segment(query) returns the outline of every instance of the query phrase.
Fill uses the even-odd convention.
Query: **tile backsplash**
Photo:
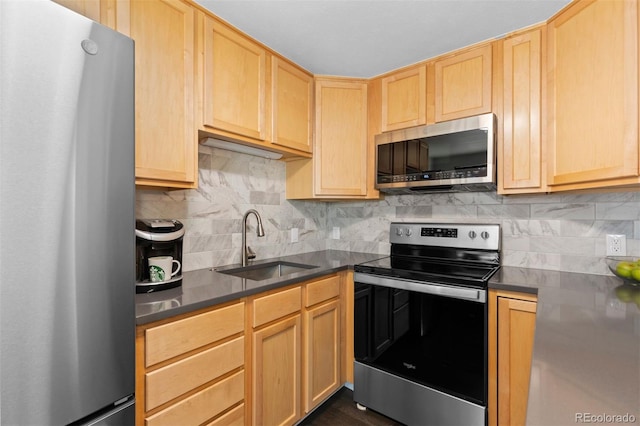
[[[259,259],[325,249],[335,249],[389,254],[388,230],[390,221],[422,221],[500,223],[502,230],[502,265],[601,274],[609,274],[605,261],[605,234],[624,234],[627,239],[627,255],[640,256],[640,192],[619,192],[595,194],[561,194],[526,196],[518,195],[502,196],[489,192],[386,196],[380,201],[352,202],[311,202],[285,200],[285,162],[278,161],[201,146],[199,154],[199,188],[194,190],[159,191],[138,190],[136,196],[137,218],[171,218],[181,220],[186,226],[183,265],[184,271],[240,263],[242,215],[252,207],[261,214],[266,236],[261,238],[256,237],[254,216],[249,216],[247,240]],[[290,231],[293,227],[299,229],[299,241],[291,244]],[[339,228],[340,239],[332,239],[334,226]]]

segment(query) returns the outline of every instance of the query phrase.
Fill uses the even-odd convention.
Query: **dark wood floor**
[[[347,388],[342,388],[309,416],[300,423],[301,426],[396,426],[401,424],[369,409],[362,411],[357,408],[356,404],[353,400],[353,392]]]

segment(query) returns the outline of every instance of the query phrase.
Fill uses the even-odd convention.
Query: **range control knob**
[[[396,228],[396,235],[398,236],[402,236],[403,234],[403,232],[401,228]]]
[[[472,240],[476,238],[477,235],[475,231],[471,230],[473,231],[469,231],[468,235]]]
[[[481,232],[481,238],[485,240],[489,238],[490,236],[489,232],[485,231]]]
[[[406,231],[406,236],[409,237],[412,235],[412,232],[410,228],[407,228]]]

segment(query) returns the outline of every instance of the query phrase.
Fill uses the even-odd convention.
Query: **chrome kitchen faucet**
[[[265,234],[260,215],[257,211],[253,209],[249,209],[243,216],[242,233],[242,266],[247,266],[249,259],[254,259],[256,256],[255,252],[247,245],[246,241],[247,219],[250,214],[254,214],[257,220],[257,236],[262,238]]]

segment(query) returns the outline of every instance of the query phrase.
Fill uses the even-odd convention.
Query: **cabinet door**
[[[498,164],[503,168],[499,176],[501,193],[528,192],[536,192],[536,190],[544,190],[542,178],[541,100],[542,86],[542,69],[541,65],[542,53],[542,30],[539,29],[504,40],[503,47],[503,137],[499,152]]]
[[[306,375],[305,392],[305,413],[308,413],[340,387],[340,304],[338,299],[309,310],[305,313],[305,344],[306,352],[305,357],[306,363],[304,370]]]
[[[131,1],[130,6],[130,35],[135,41],[136,149],[136,183],[142,185],[185,187],[197,187],[197,143],[193,118],[194,68],[194,10],[190,5],[179,0],[160,0],[156,1]]]
[[[291,425],[301,418],[301,317],[299,313],[293,317],[280,321],[261,329],[254,331],[253,336],[253,425]]]
[[[526,414],[535,326],[536,308],[536,302],[515,299],[504,297],[498,297],[497,317],[498,327],[498,425],[523,425],[526,421]]]
[[[204,61],[202,97],[203,111],[202,126],[206,128],[218,129],[258,140],[266,140],[266,122],[265,101],[267,86],[266,67],[267,53],[264,48],[209,16],[204,17]]]
[[[603,180],[638,176],[638,18],[636,1],[617,1],[597,0],[576,2],[551,21],[548,26],[549,94],[549,144],[548,185],[555,185],[591,182],[587,187],[607,186],[608,182],[597,182]]]
[[[426,65],[424,64],[417,67],[392,74],[382,79],[382,131],[390,131],[423,124],[426,124],[427,88]]]
[[[436,122],[454,119],[491,112],[492,88],[492,44],[487,45],[464,52],[435,62],[435,118]]]
[[[273,104],[272,108],[273,120],[273,143],[306,152],[312,153],[312,120],[313,98],[313,76],[292,65],[288,62],[274,57],[272,66],[273,92]]]
[[[314,155],[314,191],[316,195],[342,195],[365,196],[367,192],[367,88],[366,83],[344,81],[316,80],[316,143]]]

